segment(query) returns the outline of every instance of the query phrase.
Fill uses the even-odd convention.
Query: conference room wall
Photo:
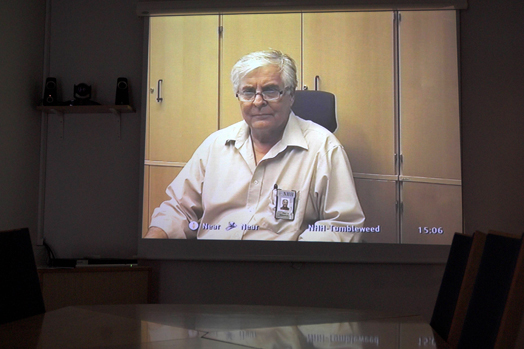
[[[522,230],[523,222],[521,198],[524,192],[521,170],[524,160],[521,136],[524,126],[520,112],[524,102],[520,99],[522,70],[517,50],[523,50],[518,43],[522,38],[519,16],[522,11],[521,3],[469,0],[469,9],[461,12],[461,23],[462,147],[465,231],[496,229],[516,233]],[[140,116],[138,112],[130,115],[124,115],[122,120],[123,136],[121,142],[106,142],[112,133],[106,130],[112,127],[114,121],[109,117],[93,117],[67,118],[65,131],[74,135],[88,133],[89,137],[71,141],[65,133],[69,146],[75,149],[60,153],[48,151],[50,179],[56,186],[47,187],[46,205],[52,215],[61,216],[53,228],[63,234],[77,237],[95,231],[104,231],[104,234],[91,236],[95,241],[116,233],[103,230],[107,227],[129,226],[129,221],[138,220],[139,203],[137,191],[140,155],[138,145],[141,136],[138,125]],[[107,75],[127,75],[130,79],[135,107],[140,111],[142,44],[142,20],[135,15],[136,0],[80,1],[51,0],[52,37],[50,71],[64,81],[63,88],[67,97],[72,98],[72,85],[81,81],[92,83],[96,89],[96,100],[107,103],[113,99],[114,82]],[[91,183],[89,197],[74,196],[77,177]],[[100,155],[111,152],[120,155],[115,149],[126,149],[125,158],[105,158]],[[111,186],[96,182],[100,178],[99,173],[109,173]],[[132,229],[118,230],[121,236],[132,236],[139,225],[133,223]],[[67,173],[63,181],[51,178],[58,173]],[[73,253],[77,247],[68,245],[68,253]],[[123,213],[112,216],[116,206]],[[61,214],[60,209],[67,209],[68,215]],[[118,246],[110,246],[110,250],[117,250]],[[116,48],[110,50],[111,42]],[[71,204],[68,208],[64,200]]]
[[[45,0],[30,0],[22,2],[14,0],[0,1],[0,45],[2,52],[0,68],[0,231],[29,227],[35,239],[38,222],[38,208],[40,157],[40,135],[41,113],[34,108],[38,104],[42,84],[43,66],[45,10],[46,6]]]
[[[517,234],[523,230],[524,222],[523,210],[524,184],[521,170],[524,166],[524,150],[522,139],[524,128],[522,89],[524,67],[521,62],[522,53],[524,4],[507,0],[469,0],[469,9],[461,12],[461,108],[463,195],[465,231],[497,229]],[[55,226],[61,235],[69,237],[65,249],[57,251],[58,258],[78,248],[76,241],[84,241],[90,232],[98,230],[110,234],[104,227],[125,226],[118,234],[119,238],[109,239],[108,251],[118,255],[125,244],[126,253],[136,253],[139,210],[139,113],[122,117],[123,143],[106,143],[109,133],[96,131],[112,127],[110,116],[98,120],[95,125],[89,126],[89,118],[81,116],[85,123],[66,126],[66,132],[80,132],[86,127],[91,136],[80,141],[66,158],[58,157],[54,167],[48,167],[48,175],[67,170],[68,179],[45,196],[50,205],[65,205],[60,197],[80,180],[88,183],[92,193],[87,197],[78,196],[70,209],[73,213]],[[40,113],[34,110],[35,100],[42,91],[44,16],[43,1],[24,2],[23,11],[1,10],[2,24],[15,15],[24,25],[19,32],[6,28],[16,39],[5,40],[4,52],[13,52],[4,57],[0,70],[2,77],[12,77],[9,85],[3,83],[0,95],[2,154],[15,153],[18,158],[1,163],[0,182],[2,193],[2,209],[0,213],[0,229],[7,229],[17,225],[30,225],[32,234],[36,238],[38,190],[38,166]],[[136,0],[73,1],[51,0],[51,18],[55,27],[68,40],[66,44],[51,47],[53,72],[68,80],[67,91],[71,95],[69,82],[95,82],[101,102],[111,102],[115,82],[105,76],[109,72],[130,76],[135,108],[140,109],[142,45],[142,22],[135,14]],[[420,310],[426,317],[435,301],[438,288],[437,277],[444,271],[442,266],[423,265],[415,266],[398,265],[306,264],[303,268],[315,270],[313,275],[322,275],[323,269],[329,279],[327,285],[335,284],[335,275],[351,276],[351,295],[362,295],[360,303],[364,306],[376,304],[387,310],[396,308],[398,300],[417,293],[410,309]],[[233,263],[154,261],[155,275],[154,291],[159,302],[177,302],[177,294],[172,290],[174,281],[189,286],[177,289],[187,291],[182,299],[189,302],[191,286],[206,282],[212,269],[213,294],[222,294],[218,299],[225,300],[230,275],[277,275],[276,280],[288,286],[288,294],[300,289],[301,301],[309,300],[301,289],[312,289],[311,294],[330,293],[324,297],[311,297],[310,305],[325,305],[331,291],[301,276],[301,270],[292,269],[289,263]],[[105,53],[99,46],[107,40],[126,43],[118,55]],[[121,184],[112,188],[97,185],[105,179],[95,173],[112,173],[111,182],[119,178]],[[68,166],[66,160],[79,161],[83,155],[85,164],[95,166],[86,176],[81,167]],[[126,149],[126,157],[99,160],[104,153],[113,152],[115,147]],[[96,216],[84,207],[96,207],[102,212],[121,211],[116,220],[109,214]],[[83,35],[78,35],[76,25],[96,17],[96,25],[83,28]],[[339,291],[335,291],[330,304],[350,304]],[[199,290],[198,300],[213,300],[210,289]],[[385,290],[392,285],[396,285],[384,300],[384,291],[364,293],[375,286]],[[104,14],[108,10],[126,17],[122,22]],[[255,295],[241,295],[237,302],[256,301]],[[2,6],[23,6],[16,0],[2,1]],[[294,285],[282,280],[293,273]],[[104,233],[94,237],[95,242],[102,244]],[[70,14],[67,5],[79,8]],[[87,52],[91,61],[86,63],[83,58]],[[60,18],[69,18],[67,22],[55,22]],[[273,295],[282,289],[273,286]],[[16,129],[8,129],[4,125],[16,125]],[[414,286],[412,292],[401,285]],[[422,276],[426,274],[432,275],[429,281]],[[184,279],[178,275],[185,268]]]
[[[137,146],[141,136],[138,127],[140,111],[142,44],[142,22],[134,13],[136,1],[122,0],[79,2],[51,0],[50,74],[60,79],[65,96],[72,98],[71,85],[84,81],[96,88],[95,100],[102,103],[111,103],[116,76],[128,76],[133,93],[133,101],[138,113],[122,115],[122,139],[115,141],[112,115],[65,115],[63,140],[56,135],[61,126],[54,115],[50,115],[47,159],[45,229],[45,237],[60,258],[86,253],[109,254],[116,258],[133,252],[132,238],[138,237],[139,177],[140,156]],[[151,261],[158,281],[152,285],[157,301],[163,303],[223,303],[334,306],[400,310],[411,313],[422,313],[429,318],[443,271],[443,265],[404,266],[400,265],[305,264],[303,269],[295,269],[287,263],[236,263]],[[117,156],[122,154],[120,149],[127,149],[124,159]],[[241,275],[234,284],[231,279],[234,275]],[[272,288],[266,289],[269,280],[273,280]],[[230,292],[231,285],[235,285],[237,292]]]
[[[444,269],[444,265],[398,264],[299,263],[283,262],[240,262],[166,261],[149,261],[145,263],[153,268],[153,300],[161,303],[198,304],[248,304],[365,309],[394,312],[401,314],[422,314],[429,322]]]
[[[59,258],[101,257],[106,258],[131,258],[137,254],[138,225],[140,214],[139,208],[141,119],[143,22],[136,14],[136,1],[123,0],[93,1],[49,0],[49,76],[56,77],[64,101],[73,100],[74,84],[85,83],[92,87],[91,100],[106,105],[115,104],[116,85],[118,77],[126,77],[129,83],[130,101],[137,113],[123,113],[119,119],[111,113],[95,114],[64,114],[63,119],[58,115],[49,113],[48,120],[45,183],[45,208],[42,212],[44,225],[43,232],[46,242]]]

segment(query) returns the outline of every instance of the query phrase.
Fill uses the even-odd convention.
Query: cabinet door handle
[[[316,75],[318,76],[315,76],[314,83],[314,87],[315,91],[318,91],[319,89],[320,80],[320,76]]]
[[[157,84],[157,102],[160,103],[163,101],[162,94],[162,85],[163,81],[164,80],[160,79]]]

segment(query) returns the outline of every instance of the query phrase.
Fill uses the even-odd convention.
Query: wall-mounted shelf
[[[45,113],[50,114],[57,114],[60,118],[60,122],[62,126],[62,131],[60,137],[62,140],[63,134],[64,114],[91,114],[110,113],[116,116],[117,127],[118,131],[118,139],[122,138],[121,137],[121,113],[131,113],[135,112],[135,109],[129,105],[78,105],[76,106],[38,106],[37,109]]]

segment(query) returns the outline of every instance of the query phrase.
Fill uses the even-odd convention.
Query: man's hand
[[[147,233],[144,237],[145,238],[164,239],[168,239],[168,235],[167,234],[163,229],[156,227],[150,227]]]

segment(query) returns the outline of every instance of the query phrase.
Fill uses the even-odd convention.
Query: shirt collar
[[[283,133],[282,139],[273,147],[275,151],[279,152],[290,146],[300,147],[307,150],[308,146],[302,129],[300,126],[298,117],[291,110],[289,118]],[[249,127],[245,121],[243,121],[238,124],[238,128],[230,134],[232,135],[226,139],[225,144],[233,144],[238,150],[245,144],[248,139],[250,134]]]
[[[282,144],[284,148],[288,146],[294,146],[303,148],[307,150],[308,149],[308,145],[304,135],[304,133],[299,123],[299,118],[295,115],[293,111],[291,111],[288,121],[281,140],[278,144]]]

